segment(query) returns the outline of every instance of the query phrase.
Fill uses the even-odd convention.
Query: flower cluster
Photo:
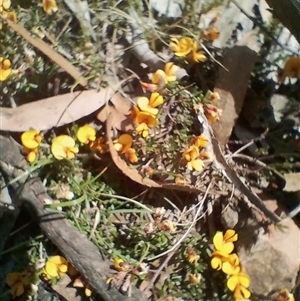
[[[3,81],[5,81],[10,75],[12,71],[11,67],[11,63],[10,60],[2,57],[0,57],[0,82]]]
[[[152,83],[141,82],[143,88],[147,91],[152,92],[149,97],[145,96],[142,96],[137,99],[137,105],[133,106],[133,108],[130,113],[136,126],[136,132],[144,137],[148,137],[150,129],[154,128],[159,122],[157,118],[159,111],[158,107],[164,103],[163,97],[157,90],[164,87],[168,83],[176,80],[176,76],[175,74],[178,68],[177,66],[170,62],[165,65],[165,70],[158,69],[153,75],[152,79]]]
[[[236,301],[248,299],[252,295],[248,289],[250,285],[250,278],[247,274],[243,272],[237,253],[232,253],[234,249],[234,244],[232,243],[238,240],[238,236],[233,229],[229,229],[223,234],[222,232],[218,231],[213,238],[213,242],[215,250],[212,254],[212,258],[211,263],[212,268],[223,271],[228,276],[227,283],[227,287],[234,293],[234,297]]]
[[[169,44],[170,49],[173,51],[176,56],[181,57],[185,57],[189,60],[195,62],[205,62],[207,58],[206,57],[204,52],[203,51],[199,51],[199,42],[189,37],[184,37],[180,39],[175,38],[171,38],[171,40]]]
[[[11,0],[0,0],[0,13],[4,18],[9,20],[15,23],[16,23],[17,19],[16,20],[16,15],[14,11],[9,11],[9,10],[11,6]],[[0,19],[0,30],[2,29],[3,25],[2,23],[2,19]]]
[[[211,158],[211,154],[205,150],[206,145],[207,147],[208,141],[207,139],[203,134],[192,139],[191,144],[183,153],[182,156],[184,159],[186,163],[187,168],[192,171],[192,170],[201,171],[204,167],[204,159],[209,159]]]
[[[50,280],[54,278],[61,278],[68,270],[68,262],[64,257],[57,255],[55,256],[53,256],[49,257],[42,272],[43,278],[46,280]]]
[[[51,152],[54,158],[58,160],[67,159],[74,159],[76,155],[79,151],[79,149],[74,138],[68,135],[63,134],[54,138],[51,144]],[[103,137],[96,138],[96,130],[88,125],[84,125],[77,130],[76,136],[77,140],[83,145],[88,144],[91,150],[95,151],[97,150],[101,153],[107,152],[107,146]],[[36,160],[39,149],[42,139],[41,133],[37,130],[32,129],[25,132],[21,135],[21,140],[26,157],[28,162],[32,163]]]
[[[189,247],[187,250],[187,258],[189,263],[194,266],[197,266],[198,262],[199,258],[200,260],[200,255],[197,254],[193,248]],[[194,285],[199,284],[201,280],[201,274],[197,271],[194,273],[189,273],[189,274],[188,278],[190,283]]]

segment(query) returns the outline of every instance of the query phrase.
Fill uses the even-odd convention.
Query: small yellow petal
[[[204,163],[203,160],[199,159],[194,159],[196,160],[193,160],[190,162],[194,170],[198,171],[202,171],[204,167]]]
[[[213,243],[216,250],[220,250],[221,247],[223,243],[223,233],[219,231],[217,231],[213,238]]]
[[[9,0],[3,0],[1,1],[2,3],[2,7],[6,10],[8,10],[9,9],[11,5],[11,1]]]
[[[14,286],[11,288],[11,292],[13,297],[17,297],[21,296],[24,292],[24,285],[22,283],[18,283],[20,284]]]
[[[47,261],[45,267],[46,272],[49,276],[55,278],[53,277],[58,277],[59,274],[58,273],[57,264],[53,263],[54,262]]]
[[[213,257],[211,261],[211,267],[214,269],[220,270],[222,267],[222,263],[221,259],[217,257]]]
[[[165,65],[165,72],[169,79],[169,77],[174,77],[176,81],[176,79],[175,73],[178,71],[179,67],[174,64],[175,63],[169,62]],[[170,79],[169,81],[171,81]]]
[[[237,241],[238,237],[238,233],[237,235],[236,232],[233,230],[231,229],[229,229],[225,232],[224,237],[224,241],[228,242],[232,242]]]
[[[6,281],[7,285],[11,287],[12,286],[18,281],[20,277],[20,273],[16,272],[14,272],[7,274],[6,279]]]
[[[225,253],[230,254],[234,249],[234,244],[231,242],[226,242],[228,243],[224,243],[221,247],[220,251],[224,252]]]
[[[131,135],[127,134],[123,134],[118,138],[118,142],[122,145],[122,150],[121,148],[122,153],[126,152],[132,145],[133,141],[133,139]]]
[[[166,85],[168,83],[166,77],[167,79],[167,77],[164,71],[160,69],[158,69],[153,75],[152,79],[152,83],[161,87],[162,86]]]
[[[232,263],[225,261],[222,265],[222,270],[225,274],[230,275],[239,273],[240,269],[240,267],[239,266],[235,266],[231,264]]]
[[[148,108],[149,104],[149,99],[146,97],[139,97],[137,101],[137,106],[138,104],[139,109],[143,111],[143,110]]]
[[[85,294],[88,298],[89,297],[92,295],[92,291],[89,285],[87,284],[85,288]]]
[[[234,291],[234,298],[237,300],[244,300],[250,298],[251,294],[249,290],[247,288],[243,288],[245,287],[239,285],[239,287],[238,285]]]
[[[27,155],[26,157],[27,161],[31,163],[35,161],[37,156],[37,155],[35,151],[30,151]]]
[[[163,104],[164,101],[162,95],[158,94],[160,93],[155,92],[151,94],[149,104],[150,107],[155,108],[162,104]]]
[[[250,277],[246,274],[244,274],[240,273],[239,276],[239,281],[242,286],[246,288],[248,288],[250,285]]]
[[[239,282],[238,280],[238,276],[236,275],[232,275],[232,277],[231,275],[227,281],[227,286],[229,290],[234,291],[237,286]]]

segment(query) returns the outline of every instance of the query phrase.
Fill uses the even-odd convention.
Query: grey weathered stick
[[[110,276],[110,262],[101,255],[98,249],[85,235],[81,233],[67,220],[59,213],[50,212],[44,208],[44,199],[51,199],[47,193],[41,181],[38,177],[30,175],[28,178],[24,177],[9,186],[12,193],[12,198],[18,207],[21,203],[26,204],[32,214],[37,220],[43,232],[61,251],[64,255],[73,265],[80,274],[84,276],[93,288],[100,296],[103,301],[120,301],[124,300],[141,301],[145,301],[148,299],[136,288],[132,288],[132,296],[128,297],[123,295],[113,288],[109,290],[105,280]],[[3,175],[7,183],[25,172],[29,167],[17,144],[10,138],[0,135],[0,171]]]

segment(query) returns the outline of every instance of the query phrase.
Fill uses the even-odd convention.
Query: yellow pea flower
[[[104,137],[101,137],[97,138],[94,142],[93,140],[90,144],[90,148],[92,151],[96,151],[96,150],[101,154],[103,154],[107,152],[108,150],[108,145],[107,145]]]
[[[175,80],[177,79],[175,75],[179,68],[178,66],[171,62],[167,62],[165,66],[165,71],[164,69],[166,76],[167,82],[177,81]]]
[[[13,273],[9,273],[6,277],[6,281],[7,285],[11,288],[11,293],[13,297],[13,298],[18,297],[24,294],[24,293],[30,285],[30,282],[27,274],[26,273],[12,272]]]
[[[227,281],[227,285],[228,289],[234,292],[234,298],[237,299],[248,299],[251,295],[250,290],[249,292],[248,288],[250,285],[250,277],[246,274],[241,271],[239,273],[231,275],[228,279]]]
[[[38,153],[38,148],[42,140],[42,135],[41,137],[40,131],[34,130],[33,129],[23,133],[21,136],[21,141],[24,148],[23,148],[26,155],[26,157],[27,161],[31,163],[35,161]]]
[[[133,120],[133,123],[137,123],[137,117],[138,113],[142,112],[141,111],[138,106],[134,105],[132,109],[130,110],[129,114]]]
[[[170,62],[165,65],[165,69],[164,71],[160,69],[159,69],[153,74],[152,81],[153,84],[159,86],[157,87],[162,87],[170,82],[175,81],[176,81],[176,73],[179,67],[173,63],[171,62]]]
[[[145,123],[143,122],[139,124],[136,128],[136,132],[141,135],[142,135],[143,138],[146,138],[149,134],[149,126]]]
[[[122,134],[119,138],[113,141],[114,147],[116,150],[117,151],[121,153],[124,153],[132,146],[133,140],[132,136],[128,134]]]
[[[191,145],[190,147],[183,152],[183,157],[187,162],[187,168],[192,171],[192,170],[201,171],[204,167],[205,165],[202,159],[199,158],[200,152],[199,154],[199,149],[195,145]]]
[[[195,249],[189,248],[187,252],[188,254],[188,259],[189,263],[193,264],[197,264],[197,263],[200,258],[201,257],[197,254],[196,253],[194,250]]]
[[[141,111],[149,113],[155,116],[158,114],[158,110],[157,107],[162,104],[163,104],[163,97],[157,92],[155,92],[151,94],[150,99],[149,99],[146,97],[139,97],[137,101],[138,106]]]
[[[208,139],[203,135],[199,135],[201,136],[198,136],[192,139],[192,144],[199,148],[202,148],[207,146],[208,144]]]
[[[137,157],[135,149],[131,148],[127,149],[125,153],[124,152],[124,156],[132,163],[134,163],[138,162],[138,157]]]
[[[290,293],[288,289],[284,288],[285,289],[281,289],[278,295],[275,300],[278,301],[295,301],[295,299],[292,293]]]
[[[211,104],[208,104],[204,106],[204,109],[205,115],[209,121],[214,122],[219,120],[221,115],[222,115],[222,110]]]
[[[192,50],[188,57],[190,59],[195,62],[205,62],[207,59],[204,51],[199,51],[199,45],[198,41],[194,41],[193,44]]]
[[[40,131],[38,131],[33,129],[26,132],[24,132],[21,136],[21,141],[23,146],[29,149],[33,149],[37,148],[40,144],[42,140],[42,136],[40,135]]]
[[[87,144],[91,142],[96,140],[96,130],[90,126],[89,125],[85,125],[81,127],[80,127],[77,132],[77,136],[78,140],[82,143]]]
[[[199,151],[197,147],[193,145],[191,146],[183,152],[183,156],[185,160],[189,162],[190,161],[197,159],[199,156]]]
[[[118,259],[117,257],[113,259],[113,264],[115,269],[120,272],[123,271],[129,271],[132,267],[131,265],[125,262],[124,261],[123,259],[119,258]]]
[[[11,63],[9,59],[6,59],[2,57],[0,57],[0,81],[5,81],[10,75],[12,70],[11,67]]]
[[[51,147],[51,151],[53,155],[57,160],[61,160],[65,158],[70,159],[71,159],[75,158],[75,154],[78,153],[79,149],[75,145],[75,140],[71,137],[67,135],[60,135],[53,140]]]
[[[233,253],[234,254],[230,254],[223,263],[222,266],[222,270],[225,274],[230,275],[236,274],[239,273],[240,269],[240,262],[238,257],[237,254]]]
[[[44,10],[47,14],[51,14],[55,13],[58,9],[57,4],[55,0],[43,0],[43,8]]]
[[[46,279],[51,279],[57,277],[62,277],[68,270],[68,262],[64,257],[57,255],[55,256],[53,256],[49,257],[47,261],[43,270],[43,272],[45,275]]]
[[[1,13],[5,10],[7,11],[9,9],[11,5],[11,1],[9,0],[0,0],[0,13]]]
[[[149,129],[155,127],[158,123],[158,121],[153,115],[146,112],[139,112],[136,119],[137,119],[138,125],[136,128],[137,133],[142,135],[144,138],[148,136],[149,134]]]
[[[173,51],[176,56],[182,57],[186,56],[192,51],[193,47],[193,41],[191,38],[187,37],[184,37],[179,40],[177,38],[173,38],[169,39],[171,40],[169,44],[170,49]]]
[[[211,266],[212,268],[217,270],[221,270],[224,262],[228,259],[229,255],[225,253],[223,253],[219,251],[215,251],[212,253]]]
[[[174,233],[176,230],[175,226],[174,228],[174,223],[170,220],[165,220],[163,221],[162,221],[160,225],[160,229],[166,232]]]
[[[193,284],[199,284],[201,279],[201,275],[199,274],[191,274],[190,272],[189,277],[189,282]]]
[[[155,116],[158,114],[158,109],[156,108],[151,107],[149,104],[149,99],[146,97],[139,97],[137,101],[138,106],[139,108],[142,112],[146,112]]]
[[[237,235],[234,230],[230,229],[228,229],[223,236],[223,232],[217,231],[213,239],[213,243],[216,250],[229,255],[233,250],[234,249],[234,245],[233,242],[237,241],[238,237],[238,233]]]

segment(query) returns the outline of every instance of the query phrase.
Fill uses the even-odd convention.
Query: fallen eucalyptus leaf
[[[0,129],[4,131],[17,132],[21,132],[29,130],[31,128],[38,130],[45,130],[71,123],[81,118],[89,115],[96,111],[107,103],[114,96],[115,92],[112,88],[107,87],[99,91],[95,90],[91,90],[69,93],[56,96],[25,104],[15,108],[4,108],[0,107],[0,118],[1,122]]]

